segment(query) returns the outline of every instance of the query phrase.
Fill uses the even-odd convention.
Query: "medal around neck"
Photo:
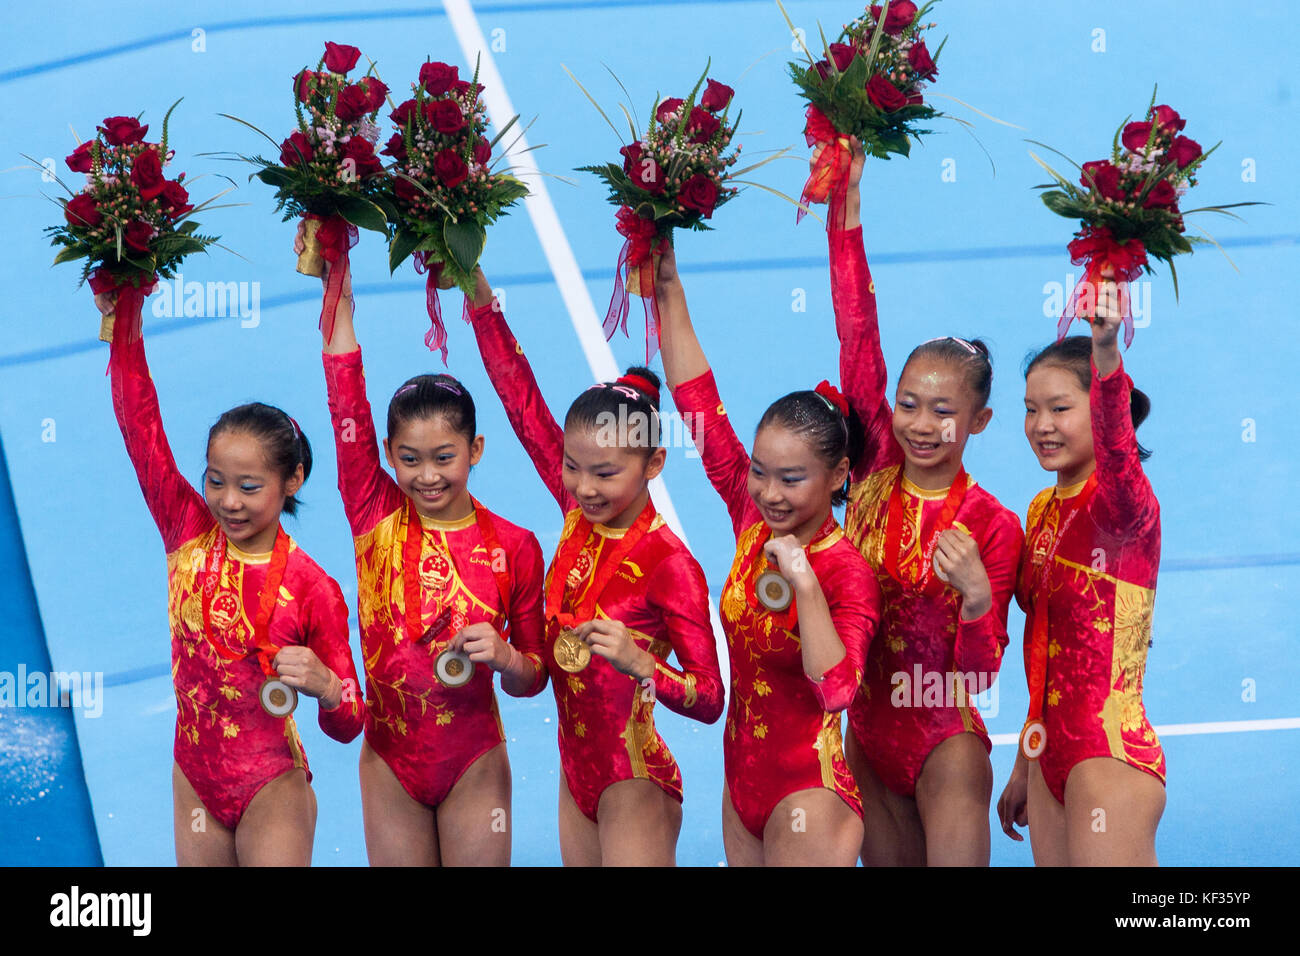
[[[456,688],[466,685],[474,676],[474,663],[464,652],[447,649],[437,656],[435,663],[435,675],[440,683],[449,688]]]
[[[760,574],[756,582],[756,596],[759,602],[770,611],[777,612],[786,610],[791,604],[793,600],[793,590],[788,580],[776,571],[769,570]]]
[[[566,628],[561,631],[556,640],[553,650],[553,656],[557,664],[565,671],[569,673],[578,673],[585,669],[590,663],[592,656],[591,648],[579,638],[574,630]]]
[[[264,681],[259,690],[259,701],[263,709],[273,717],[281,718],[291,715],[296,708],[298,701],[297,690],[276,677],[270,677]]]
[[[1020,738],[1020,748],[1025,757],[1030,760],[1037,760],[1045,750],[1047,733],[1045,726],[1041,721],[1031,720],[1026,723]]]

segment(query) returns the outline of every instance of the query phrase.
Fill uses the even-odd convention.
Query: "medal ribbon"
[[[905,578],[900,568],[902,530],[905,519],[902,498],[903,471],[901,467],[891,493],[887,522],[884,560],[887,573],[906,588],[912,588],[931,597],[942,589],[942,582],[933,572],[932,561],[940,535],[952,525],[969,485],[969,480],[964,468],[960,468],[949,489],[927,545],[923,548],[921,566],[916,581]]]
[[[601,554],[591,582],[578,603],[571,605],[572,610],[566,613],[561,610],[569,573],[572,569],[593,528],[593,524],[580,514],[574,530],[562,544],[552,565],[550,582],[546,592],[545,609],[547,621],[556,620],[563,628],[591,619],[601,595],[624,559],[645,535],[657,514],[649,497],[644,508],[635,521],[607,554]]]
[[[211,620],[211,608],[227,549],[227,539],[218,527],[214,542],[208,556],[201,593],[201,604],[205,638],[219,655],[229,661],[242,660],[257,652],[264,675],[274,677],[276,673],[271,663],[279,649],[269,643],[269,625],[286,567],[290,541],[289,536],[279,527],[269,564],[266,579],[259,594],[258,607],[254,621],[254,641],[255,651],[239,654],[232,651],[222,642],[218,641]]]
[[[1096,485],[1095,470],[1075,500],[1075,505],[1066,517],[1042,563],[1032,571],[1033,619],[1031,642],[1029,682],[1030,708],[1027,723],[1041,720],[1045,693],[1048,652],[1048,612],[1049,596],[1046,590],[1047,582],[1056,552],[1075,517],[1086,509],[1087,501]],[[1047,508],[1026,540],[1035,542],[1046,524]]]
[[[405,629],[408,639],[414,643],[423,636],[421,590],[419,570],[423,538],[423,526],[413,501],[408,498],[407,525],[403,548],[403,593],[405,609]],[[500,635],[508,640],[510,597],[512,590],[512,581],[508,568],[502,572],[496,569],[495,554],[504,554],[488,511],[471,494],[471,500],[475,513],[476,524],[489,555],[489,562],[502,602],[503,627]],[[448,546],[445,551],[449,563],[455,572],[456,566],[452,549]]]

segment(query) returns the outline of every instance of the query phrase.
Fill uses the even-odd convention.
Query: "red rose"
[[[337,44],[327,41],[325,45],[326,49],[324,60],[325,66],[332,72],[346,75],[356,64],[360,55],[359,49],[353,46]]]
[[[355,121],[367,113],[370,99],[364,87],[357,84],[346,86],[339,94],[335,110],[335,114],[339,120],[348,123]]]
[[[451,87],[451,93],[458,96],[469,94],[476,96],[484,89],[481,85],[475,84],[462,80],[456,80]]]
[[[734,90],[730,87],[709,78],[707,82],[707,87],[699,102],[706,109],[712,112],[717,112],[725,109],[734,95]]]
[[[1186,121],[1182,119],[1176,111],[1166,105],[1155,106],[1153,111],[1155,121],[1169,132],[1180,131],[1184,129]]]
[[[382,170],[382,164],[375,155],[372,145],[364,138],[358,135],[354,135],[342,146],[341,153],[345,159],[350,158],[355,162],[357,176],[362,177],[372,175]]]
[[[394,189],[398,199],[409,202],[417,198],[421,193],[419,189],[407,179],[400,176],[394,177]]]
[[[154,230],[148,223],[138,219],[131,222],[123,232],[123,242],[130,249],[137,252],[147,252],[149,242],[153,236]]]
[[[156,149],[146,148],[133,160],[131,175],[131,180],[139,189],[142,199],[148,200],[154,198],[162,191],[164,180],[161,161]]]
[[[395,133],[391,136],[381,154],[394,157],[399,163],[405,163],[407,159],[407,152],[405,146],[403,133]]]
[[[400,104],[390,113],[390,117],[395,124],[404,129],[407,125],[415,110],[417,104],[414,99],[409,99]]]
[[[909,0],[899,0],[899,2],[890,3],[884,26],[884,33],[891,35],[898,35],[916,19],[917,6]],[[880,18],[882,7],[873,5],[870,9],[873,16],[878,23]]]
[[[1121,201],[1127,199],[1126,194],[1120,187],[1120,170],[1108,161],[1092,161],[1084,164],[1082,168],[1081,184],[1092,189],[1099,195],[1106,199]]]
[[[389,91],[388,87],[381,81],[373,77],[366,77],[359,81],[365,88],[367,99],[365,113],[372,113],[381,108]]]
[[[148,131],[148,125],[142,126],[135,118],[119,116],[106,118],[102,126],[98,128],[104,135],[109,144],[117,146],[141,142]]]
[[[295,76],[294,81],[295,94],[298,100],[304,103],[308,102],[311,95],[319,85],[320,74],[308,69],[304,69]]]
[[[447,187],[452,188],[464,181],[468,176],[468,167],[462,158],[455,152],[449,149],[444,149],[435,156],[433,163],[433,171]]]
[[[671,98],[661,102],[656,111],[656,118],[660,123],[664,123],[669,115],[680,110],[684,102],[681,98]]]
[[[282,143],[280,158],[283,166],[289,167],[310,162],[314,156],[314,151],[307,137],[302,132],[295,132]]]
[[[1122,143],[1128,149],[1134,152],[1145,152],[1153,124],[1147,120],[1143,122],[1131,122],[1125,126],[1121,136]]]
[[[93,141],[89,140],[80,144],[73,153],[65,158],[65,162],[72,171],[82,173],[88,173],[92,171],[93,151]]]
[[[624,171],[631,177],[633,169],[640,160],[643,149],[643,145],[639,140],[627,146],[622,147],[619,151],[624,157]]]
[[[419,74],[419,81],[427,93],[434,96],[442,96],[449,92],[453,83],[458,80],[458,68],[442,62],[426,62],[421,68]]]
[[[843,72],[847,70],[852,61],[857,55],[857,51],[856,47],[849,45],[837,43],[832,43],[829,47],[830,57],[834,62],[838,71]]]
[[[654,159],[648,156],[638,155],[637,160],[628,171],[629,176],[635,184],[653,194],[658,195],[663,193],[665,186],[663,169]]]
[[[96,201],[88,194],[83,192],[78,194],[68,201],[65,206],[65,219],[72,225],[90,228],[98,226],[102,220],[102,216],[98,211]]]
[[[165,209],[169,210],[169,216],[174,219],[184,215],[194,208],[188,204],[188,191],[178,182],[169,180],[165,182],[159,197],[160,202]]]
[[[907,105],[907,97],[902,93],[882,75],[876,73],[867,84],[866,89],[870,102],[885,112],[893,112]]]
[[[687,133],[693,142],[706,145],[718,130],[721,124],[719,119],[709,112],[698,107],[694,107],[690,114],[687,126]]]
[[[917,41],[909,51],[908,56],[909,65],[917,75],[926,80],[932,79],[937,73],[937,69],[929,53],[924,41]]]
[[[480,137],[477,141],[474,148],[474,157],[476,162],[481,165],[485,165],[489,162],[491,155],[491,146],[489,141],[484,137]]]
[[[829,76],[830,68],[828,60],[819,60],[809,70],[810,73],[814,71],[819,75],[821,79],[825,79]]]
[[[1168,152],[1168,158],[1176,163],[1180,169],[1184,168],[1201,156],[1202,152],[1200,145],[1195,141],[1183,136],[1178,136],[1174,140]]]
[[[718,191],[716,184],[706,174],[698,173],[686,181],[681,188],[678,195],[678,203],[689,209],[693,209],[701,213],[704,218],[711,218],[712,212],[717,203]]]
[[[1175,189],[1169,181],[1161,179],[1152,187],[1143,203],[1143,208],[1169,208],[1175,205],[1178,197]]]
[[[436,131],[446,134],[452,134],[465,127],[465,119],[460,107],[454,100],[444,99],[425,104],[425,114],[428,121]]]

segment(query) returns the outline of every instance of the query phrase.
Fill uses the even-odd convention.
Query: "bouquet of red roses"
[[[937,73],[936,61],[944,43],[931,55],[923,38],[926,30],[936,25],[922,22],[935,0],[919,8],[909,0],[897,0],[869,7],[842,31],[837,42],[827,44],[823,35],[824,58],[816,61],[806,47],[807,63],[793,62],[787,66],[801,96],[809,102],[805,132],[808,146],[819,144],[825,146],[804,188],[797,220],[801,219],[809,202],[831,202],[833,211],[842,206],[842,191],[847,180],[848,136],[857,136],[867,154],[888,160],[892,152],[908,156],[911,141],[930,131],[916,125],[943,115],[924,102],[922,89]],[[795,31],[787,13],[786,22]]]
[[[189,214],[211,205],[216,196],[196,208],[190,201],[183,172],[169,180],[163,172],[175,155],[168,147],[167,125],[175,103],[164,117],[160,142],[145,142],[149,127],[131,116],[106,117],[95,138],[82,143],[64,160],[73,172],[86,174],[86,187],[75,193],[59,180],[72,198],[60,200],[66,223],[45,229],[53,245],[61,246],[53,264],[84,259],[81,278],[96,294],[118,291],[116,313],[102,320],[100,338],[111,342],[116,318],[121,317],[129,342],[138,337],[141,305],[159,278],[172,278],[182,259],[190,253],[205,251],[218,237],[198,235],[199,224]]]
[[[491,142],[486,138],[487,118],[476,69],[473,81],[460,80],[457,67],[439,62],[427,62],[420,68],[419,82],[412,84],[413,97],[398,105],[390,115],[397,129],[382,152],[395,158],[390,184],[392,204],[397,212],[395,233],[390,245],[390,271],[394,271],[409,256],[413,256],[417,273],[426,274],[426,306],[432,325],[424,340],[431,350],[441,350],[445,364],[447,335],[441,317],[437,291],[457,286],[470,298],[475,290],[475,270],[486,243],[486,227],[529,192],[525,185],[507,172],[491,170],[491,150],[518,117],[512,119]]]
[[[1133,327],[1127,284],[1151,268],[1148,257],[1168,263],[1177,295],[1177,277],[1173,258],[1211,240],[1185,236],[1184,216],[1198,212],[1215,212],[1239,218],[1226,210],[1257,203],[1239,203],[1181,211],[1179,204],[1186,191],[1197,183],[1196,172],[1217,146],[1204,153],[1197,142],[1181,134],[1187,122],[1167,105],[1156,105],[1154,93],[1144,121],[1123,123],[1115,135],[1110,159],[1084,163],[1078,186],[1032,155],[1057,181],[1034,188],[1049,190],[1040,197],[1051,211],[1082,223],[1069,247],[1073,264],[1085,266],[1085,274],[1076,285],[1058,324],[1058,340],[1064,337],[1072,320],[1091,316],[1099,282],[1108,280],[1117,282],[1126,348],[1132,341]]]
[[[731,122],[728,113],[734,90],[706,76],[708,67],[686,99],[671,98],[656,103],[643,138],[625,109],[634,142],[619,149],[624,161],[578,168],[596,175],[609,187],[609,200],[618,207],[616,229],[626,240],[617,262],[614,292],[602,327],[609,339],[619,326],[627,334],[628,293],[641,296],[646,310],[647,332],[647,362],[658,349],[658,312],[653,293],[658,259],[676,227],[707,231],[714,211],[736,195],[738,187],[727,185],[736,177],[776,157],[731,173],[741,148],[728,152],[740,114]]]
[[[370,72],[353,83],[346,76],[356,65],[361,53],[356,47],[328,42],[315,70],[303,68],[293,79],[298,130],[280,143],[242,119],[224,114],[262,134],[280,149],[278,163],[259,156],[236,156],[261,168],[251,175],[276,188],[277,211],[284,210],[283,221],[305,216],[305,246],[296,266],[301,274],[323,276],[325,262],[345,267],[349,249],[357,240],[357,227],[370,229],[389,237],[388,220],[396,215],[386,198],[383,165],[373,149],[380,133],[375,119],[387,96],[387,86]],[[332,329],[344,268],[332,268],[320,321],[328,339]]]

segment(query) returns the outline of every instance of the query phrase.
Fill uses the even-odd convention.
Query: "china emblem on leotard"
[[[571,591],[576,590],[579,585],[590,576],[593,566],[593,560],[591,552],[585,549],[580,552],[566,577],[566,589]]]
[[[210,612],[210,619],[215,629],[222,632],[228,631],[240,615],[239,603],[235,595],[229,592],[222,592],[214,597]]]
[[[427,589],[436,592],[445,591],[452,579],[452,570],[450,562],[445,554],[439,551],[435,551],[422,559],[420,563],[420,576],[422,585]]]

